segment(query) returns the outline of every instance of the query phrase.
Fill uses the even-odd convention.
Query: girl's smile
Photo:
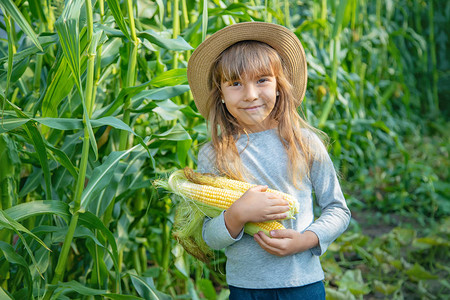
[[[270,75],[252,77],[248,76],[243,76],[240,80],[235,80],[222,82],[221,86],[222,96],[227,109],[245,129],[254,132],[263,131],[272,128],[276,126],[275,122],[269,116],[275,106],[277,94],[277,87],[276,78]]]

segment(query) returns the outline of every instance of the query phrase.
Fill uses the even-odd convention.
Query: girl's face
[[[219,103],[226,106],[227,109],[243,127],[251,132],[257,132],[262,131],[276,127],[276,122],[272,119],[269,116],[275,106],[277,98],[277,87],[276,76],[268,75],[249,76],[245,75],[240,79],[221,83],[222,97],[226,104]]]

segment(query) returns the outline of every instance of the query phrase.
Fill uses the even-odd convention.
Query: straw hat
[[[304,50],[300,42],[293,32],[282,26],[274,24],[261,22],[246,22],[228,26],[218,31],[203,41],[193,53],[188,63],[187,74],[190,87],[194,97],[195,103],[200,113],[205,117],[208,115],[206,108],[207,101],[210,94],[211,82],[211,71],[217,57],[226,49],[230,46],[240,41],[251,40],[263,42],[269,45],[278,52],[288,71],[287,75],[293,87],[293,91],[296,98],[297,106],[300,105],[305,94],[307,81],[307,65]]]

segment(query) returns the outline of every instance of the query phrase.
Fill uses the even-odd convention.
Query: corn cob
[[[206,205],[217,207],[222,209],[226,209],[230,207],[235,201],[241,197],[243,193],[237,191],[225,189],[218,188],[206,185],[197,184],[186,180],[187,181],[178,182],[178,190],[180,194]]]
[[[204,210],[209,217],[214,217],[219,214],[223,210],[227,209],[238,199],[242,196],[244,192],[224,188],[220,188],[212,186],[193,183],[186,178],[186,168],[185,171],[180,170],[173,173],[168,180],[168,190],[188,200],[193,200],[198,205],[200,205],[199,209]],[[269,230],[283,229],[282,224],[275,221],[269,221],[267,222],[253,223],[259,230],[251,226],[253,234],[260,230],[264,232],[270,237]],[[287,218],[293,218],[293,212],[290,210]],[[205,211],[209,209],[209,213]],[[194,173],[193,170],[190,174]]]
[[[212,174],[204,174],[195,172],[189,168],[185,168],[184,171],[186,178],[190,181],[197,184],[210,186],[213,187],[241,192],[241,195],[249,189],[258,185],[253,184],[242,181],[235,180],[224,177],[216,176]],[[272,193],[280,195],[289,202],[290,209],[288,212],[288,218],[294,218],[294,215],[299,212],[299,203],[291,195],[275,190],[269,188],[265,191]]]
[[[173,229],[173,236],[183,247],[186,251],[201,261],[208,262],[210,258],[214,255],[212,250],[205,243],[202,238],[202,226],[204,216],[212,217],[216,217],[224,210],[230,207],[235,201],[241,197],[246,190],[244,186],[236,189],[231,189],[232,184],[225,181],[223,188],[217,187],[217,183],[212,186],[205,184],[199,184],[191,182],[190,178],[194,177],[198,179],[201,174],[194,173],[191,169],[175,171],[170,177],[168,181],[159,181],[155,182],[156,185],[180,196],[184,201],[177,205]],[[270,236],[269,232],[273,230],[286,229],[283,225],[276,221],[267,221],[269,222],[247,223],[244,228],[244,232],[252,236],[262,230],[266,235]],[[242,184],[240,181],[234,181],[238,184]],[[293,218],[292,208],[290,217]],[[213,177],[216,179],[221,177]]]

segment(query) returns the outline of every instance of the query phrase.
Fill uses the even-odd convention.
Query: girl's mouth
[[[255,106],[248,107],[246,108],[242,108],[246,111],[249,111],[250,112],[258,110],[259,108],[263,106],[264,105],[257,105]]]

